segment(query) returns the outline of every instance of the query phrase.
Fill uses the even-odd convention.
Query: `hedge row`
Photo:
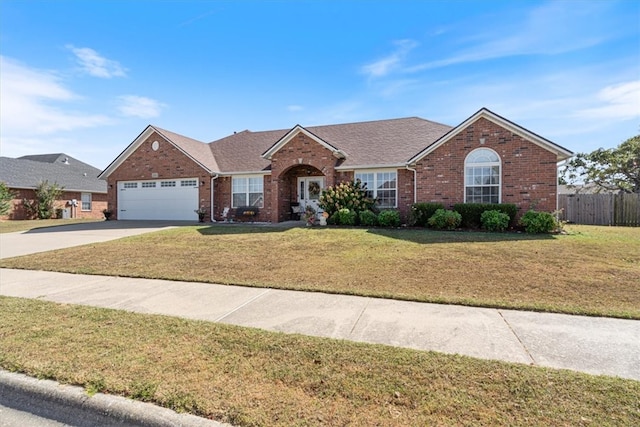
[[[517,212],[517,208],[515,204],[491,204],[469,203],[460,203],[454,205],[454,210],[462,215],[461,227],[466,228],[480,228],[482,223],[481,220],[482,213],[486,211],[495,210],[503,213],[509,215],[509,222],[511,226],[515,226],[515,220]]]

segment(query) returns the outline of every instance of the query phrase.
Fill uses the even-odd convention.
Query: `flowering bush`
[[[366,186],[359,181],[343,182],[335,186],[331,186],[323,190],[320,196],[319,201],[320,207],[331,216],[336,212],[342,209],[347,209],[354,212],[357,216],[360,212],[373,209],[375,201],[368,196]]]
[[[303,214],[302,215],[302,219],[307,222],[308,225],[313,225],[314,221],[315,223],[316,215],[317,211],[311,205],[307,205]]]

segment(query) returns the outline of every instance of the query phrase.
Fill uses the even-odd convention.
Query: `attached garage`
[[[117,185],[118,189],[118,219],[123,220],[197,220],[197,215],[194,211],[198,209],[198,178],[182,178],[180,179],[146,180],[130,181],[119,181]]]

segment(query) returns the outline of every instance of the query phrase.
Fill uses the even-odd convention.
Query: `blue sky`
[[[310,0],[234,1],[31,1],[1,0],[0,5],[0,154],[11,157],[40,153],[64,152],[100,168],[106,167],[149,123],[206,142],[246,129],[253,131],[416,116],[456,126],[483,106],[577,153],[612,147],[640,132],[640,1],[314,1]]]

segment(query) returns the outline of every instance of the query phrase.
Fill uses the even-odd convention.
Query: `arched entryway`
[[[321,171],[313,166],[301,164],[292,167],[283,172],[278,180],[279,182],[279,214],[278,221],[285,221],[299,218],[299,216],[295,211],[303,210],[308,203],[317,210],[319,198],[322,190],[328,185],[326,177]]]

